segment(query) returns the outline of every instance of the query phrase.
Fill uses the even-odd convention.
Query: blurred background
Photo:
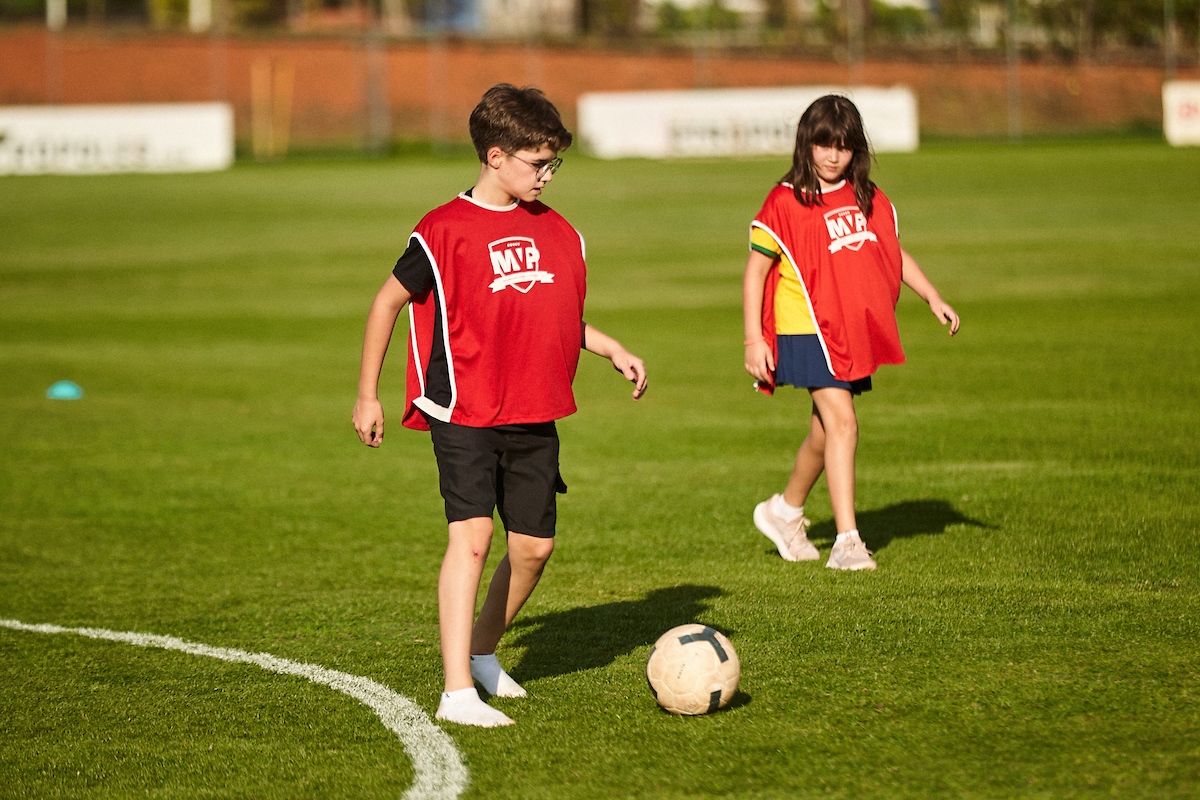
[[[232,105],[238,150],[271,159],[306,149],[350,148],[382,153],[410,147],[460,148],[466,140],[466,116],[486,86],[501,80],[544,88],[573,126],[579,96],[598,91],[822,85],[910,87],[918,99],[921,136],[1018,137],[1083,133],[1158,134],[1163,129],[1162,81],[1197,79],[1200,0],[48,0],[0,0],[0,106],[221,101]]]

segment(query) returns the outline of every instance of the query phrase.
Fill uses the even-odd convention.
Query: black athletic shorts
[[[556,521],[556,493],[566,493],[567,488],[559,473],[559,440],[554,422],[475,428],[429,419],[435,456],[438,464],[440,489],[448,522],[491,516],[497,509],[506,531],[546,538],[554,537]]]

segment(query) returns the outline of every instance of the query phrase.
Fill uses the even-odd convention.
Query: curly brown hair
[[[873,155],[865,131],[860,113],[854,103],[844,96],[826,95],[814,101],[801,116],[797,129],[792,168],[779,182],[791,184],[797,200],[805,206],[823,203],[822,193],[813,159],[813,145],[850,150],[853,155],[844,175],[854,190],[858,206],[869,219],[872,213],[875,184],[870,180],[869,175]]]
[[[567,149],[573,141],[572,135],[563,125],[558,111],[541,90],[533,87],[519,88],[509,83],[500,83],[488,89],[470,115],[469,128],[472,142],[481,162],[487,161],[487,150],[496,145],[507,153],[547,146],[556,152]]]

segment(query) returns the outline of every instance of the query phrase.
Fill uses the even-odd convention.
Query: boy
[[[409,305],[410,335],[404,427],[431,431],[449,528],[449,541],[438,582],[439,619],[445,683],[436,718],[486,728],[513,724],[513,720],[480,700],[474,680],[492,696],[523,697],[526,692],[501,668],[494,653],[501,636],[532,592],[553,549],[557,492],[567,491],[558,471],[559,442],[553,421],[576,411],[571,387],[581,347],[604,357],[634,385],[633,400],[644,394],[647,380],[643,362],[581,318],[586,288],[583,238],[560,216],[537,200],[562,162],[557,154],[573,141],[553,106],[539,90],[499,84],[488,90],[470,116],[470,135],[482,166],[475,187],[426,215],[410,236],[408,247],[372,303],[367,322],[353,423],[362,443],[376,448],[383,442],[384,416],[377,394],[379,374],[398,313]],[[472,624],[478,589],[493,534],[492,515],[497,508],[507,534],[508,552],[497,567],[477,620]]]

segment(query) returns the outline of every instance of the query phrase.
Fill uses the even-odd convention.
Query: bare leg
[[[836,526],[839,533],[857,529],[854,507],[855,503],[855,458],[858,439],[858,428],[852,394],[846,389],[829,387],[811,390],[814,404],[825,434],[824,460],[827,480]]]
[[[485,600],[475,625],[471,641],[471,654],[482,655],[494,653],[500,639],[535,588],[554,547],[554,538],[536,537],[510,531],[508,535],[508,552],[495,571]]]
[[[812,488],[824,469],[825,465],[825,448],[826,442],[825,431],[816,404],[813,404],[810,431],[797,452],[793,470],[783,494],[785,502],[794,507],[803,507]]]
[[[490,547],[493,525],[490,517],[478,517],[449,523],[449,542],[439,576],[438,589],[441,647],[445,676],[445,692],[474,687],[469,664],[472,625],[480,580]]]

